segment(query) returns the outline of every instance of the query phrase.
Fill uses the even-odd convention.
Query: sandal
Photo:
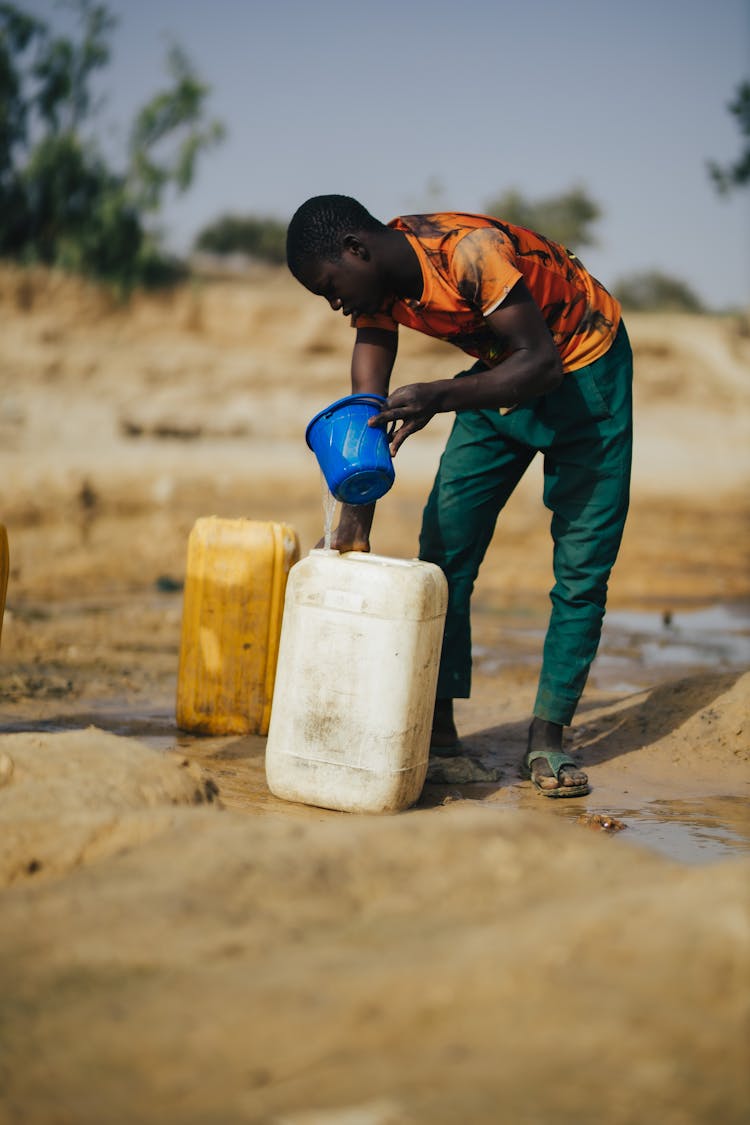
[[[560,770],[565,766],[572,766],[578,769],[578,764],[569,755],[562,751],[546,750],[539,749],[526,752],[521,769],[521,776],[531,780],[539,794],[546,797],[559,798],[583,796],[591,792],[588,783],[573,785],[564,785],[560,783]],[[530,765],[539,758],[545,759],[558,781],[558,786],[553,788],[542,787],[532,776]]]

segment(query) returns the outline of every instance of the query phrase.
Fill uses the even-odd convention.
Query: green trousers
[[[599,644],[609,576],[618,552],[628,507],[632,438],[632,354],[624,323],[606,355],[584,368],[566,375],[558,389],[504,415],[491,409],[457,413],[424,513],[420,541],[420,558],[440,565],[448,579],[449,599],[437,692],[438,698],[468,698],[471,685],[470,599],[478,571],[494,531],[497,517],[536,453],[544,456],[544,504],[551,512],[554,583],[534,715],[566,726],[571,721]],[[472,372],[485,369],[482,363],[473,366]]]

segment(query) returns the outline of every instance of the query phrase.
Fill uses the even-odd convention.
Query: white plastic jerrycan
[[[393,812],[409,807],[419,798],[425,779],[447,599],[447,581],[436,564],[354,552],[315,550],[291,568],[288,578],[266,755],[266,774],[270,791],[279,798],[350,812]]]

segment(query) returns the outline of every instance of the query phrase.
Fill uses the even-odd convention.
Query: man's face
[[[375,265],[370,257],[354,250],[345,248],[339,261],[323,260],[312,265],[303,279],[306,288],[327,300],[334,311],[342,311],[345,317],[360,314],[373,314],[379,311],[387,297]]]

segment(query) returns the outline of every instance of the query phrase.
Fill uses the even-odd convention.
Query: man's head
[[[288,227],[286,249],[288,266],[294,276],[300,281],[309,270],[309,266],[324,261],[340,262],[344,252],[346,236],[368,232],[379,232],[386,229],[383,223],[376,219],[356,200],[348,196],[331,194],[312,197],[300,206],[294,215]]]
[[[308,199],[294,214],[287,231],[287,263],[292,274],[309,290],[326,298],[334,309],[342,309],[346,314],[377,311],[386,296],[382,273],[373,257],[373,246],[389,229],[373,216],[355,199],[342,195],[322,195]]]

